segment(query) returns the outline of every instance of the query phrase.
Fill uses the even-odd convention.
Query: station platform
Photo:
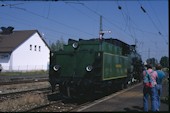
[[[117,112],[121,111],[126,112],[142,112],[143,110],[143,87],[142,83],[140,83],[135,85],[130,87],[130,88],[119,91],[113,94],[103,98],[99,100],[95,100],[95,101],[87,105],[83,106],[75,111],[76,112]],[[161,97],[162,98],[167,97],[169,94],[169,82],[163,85],[163,93]],[[168,112],[169,110],[169,106],[167,102],[161,101],[161,106],[160,111],[163,111]],[[149,103],[149,110],[151,110],[151,106]],[[149,102],[150,104],[150,101]]]

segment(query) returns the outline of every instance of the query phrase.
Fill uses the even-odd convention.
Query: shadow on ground
[[[130,112],[128,111],[132,112],[136,112],[143,111],[143,107],[137,106],[132,106],[132,108],[124,108],[124,110]]]

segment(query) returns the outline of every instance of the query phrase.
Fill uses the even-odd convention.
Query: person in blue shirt
[[[161,105],[160,101],[160,97],[162,93],[162,81],[164,77],[165,79],[165,74],[162,70],[162,66],[159,64],[156,65],[156,70],[158,77],[156,80],[157,84],[156,86],[157,88],[158,93],[157,98],[157,111],[159,111],[160,107],[160,103]]]

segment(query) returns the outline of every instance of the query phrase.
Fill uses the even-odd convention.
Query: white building
[[[37,30],[29,30],[15,31],[14,32],[12,27],[4,28],[0,27],[2,28],[2,32],[0,32],[0,64],[2,65],[3,69],[2,71],[27,71],[44,70],[48,70],[49,62],[49,58],[50,50],[47,44],[40,34]]]

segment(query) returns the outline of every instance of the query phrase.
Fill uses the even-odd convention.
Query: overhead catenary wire
[[[36,25],[42,28],[51,32],[57,32],[57,33],[65,35],[70,36],[76,37],[76,35],[72,34],[70,34],[63,32],[50,28],[46,26],[41,25],[37,23],[36,24]],[[24,21],[19,21],[19,18],[15,17],[16,18],[10,18],[2,17],[8,20],[11,20],[24,25],[29,26],[35,27],[35,25],[31,23],[32,22],[28,20]],[[56,37],[50,34],[48,35],[51,35],[53,38],[54,40],[55,38]],[[10,17],[12,16],[8,14],[7,14],[6,15]],[[2,11],[1,13],[3,13]],[[24,19],[23,18],[23,20],[24,20]],[[26,21],[27,21],[27,22],[26,23]]]
[[[105,4],[102,4],[100,8],[99,5],[96,7],[92,6],[87,3],[88,4],[85,4],[88,8],[79,6],[73,5],[76,10],[77,7],[79,13],[82,13],[82,15],[80,15],[80,19],[83,18],[86,23],[87,18],[91,19],[97,19],[94,26],[94,23],[89,25],[93,25],[93,27],[89,27],[94,29],[95,25],[99,25],[100,24],[95,24],[99,22],[99,14],[103,16],[104,21],[103,26],[107,28],[109,28],[110,27],[114,34],[112,34],[119,37],[116,37],[122,39],[122,37],[128,41],[132,41],[128,39],[134,38],[138,38],[138,43],[140,38],[144,40],[145,41],[146,37],[148,37],[147,41],[155,40],[156,39],[157,41],[161,39],[163,40],[160,41],[164,41],[162,38],[161,36],[168,37],[162,31],[158,32],[159,33],[153,31],[142,28],[142,26],[138,26],[139,24],[140,23],[134,24],[138,21],[138,17],[134,18],[132,17],[135,17],[129,14],[132,13],[130,9],[128,13],[127,8],[123,6],[123,4],[124,0],[122,3],[121,1],[118,7],[112,7],[110,3],[107,8],[110,14],[108,15],[107,16],[108,12],[106,14],[102,8],[103,6],[103,9]],[[52,14],[56,14],[59,12],[55,13],[53,11],[53,4],[48,3],[50,4],[46,4],[49,6],[45,6],[45,8],[42,14],[41,10],[38,14],[38,9],[34,11],[29,8],[35,8],[31,6],[33,5],[37,5],[38,8],[40,4],[34,4],[28,5],[24,5],[29,7],[26,8],[26,7],[21,8],[22,4],[21,7],[11,6],[15,12],[10,15],[13,15],[8,19],[16,20],[17,22],[9,21],[5,21],[5,18],[7,18],[7,16],[4,14],[1,15],[2,21],[1,20],[2,25],[9,25],[5,22],[9,22],[9,24],[14,24],[14,26],[22,28],[23,26],[27,27],[27,24],[23,24],[24,22],[36,27],[40,29],[44,29],[46,31],[43,31],[44,33],[50,31],[50,36],[53,35],[57,35],[52,37],[59,37],[57,33],[64,35],[70,36],[75,35],[73,36],[78,36],[73,30],[74,30],[78,32],[80,31],[73,29],[61,24],[58,24],[58,23],[48,19],[59,20],[60,18],[60,14],[58,19]],[[24,8],[41,16],[43,17],[38,18],[39,16],[26,12],[24,10]],[[93,34],[92,35],[88,35],[85,33],[80,32],[82,35],[86,34],[86,38],[90,38],[87,36],[95,36],[95,33],[89,32]],[[16,16],[20,14],[20,15],[21,15],[23,14],[23,12],[28,16],[23,16],[18,16],[20,18],[17,20]],[[138,9],[136,9],[135,13],[139,11],[143,12],[141,8],[139,6]],[[150,14],[147,9],[147,6],[146,9],[144,5],[142,5],[146,12]],[[61,29],[66,29],[63,32],[63,34],[56,31],[62,31]],[[75,12],[71,12],[70,7],[68,11],[74,14],[79,14]],[[113,12],[112,8],[116,8],[117,12]],[[71,26],[73,24],[72,23],[69,24],[63,23],[72,27],[75,25]],[[64,12],[65,11],[64,7],[62,10],[56,10],[60,12],[60,11]],[[16,23],[20,23],[21,20],[23,25],[21,26]],[[158,38],[158,40],[155,38],[157,36],[161,37],[161,38]],[[136,1],[135,3],[135,7],[138,5]],[[7,9],[8,11],[10,7],[9,4]],[[14,8],[19,10],[23,10],[21,11],[14,10]],[[66,28],[69,28],[68,32],[64,32],[68,29]],[[35,18],[39,19],[38,20],[32,20]],[[142,13],[141,13],[138,13],[140,17]],[[68,19],[74,19],[74,15],[73,18],[68,17],[70,18]],[[94,18],[92,18],[88,17],[89,15]],[[44,22],[47,23],[45,27]],[[14,15],[13,14],[17,13],[20,13],[18,14]],[[71,31],[70,28],[74,32],[69,32]],[[64,4],[58,4],[61,6]],[[98,34],[96,34],[96,37],[98,37]],[[143,42],[144,45],[147,42]],[[143,21],[140,20],[141,24]],[[89,8],[93,10],[91,10],[87,9]],[[133,9],[135,8],[132,5]],[[76,2],[78,1],[74,1],[72,2]],[[1,9],[0,13],[1,11],[4,12]],[[89,26],[88,24],[85,25]],[[97,3],[93,4],[96,5],[96,4]],[[129,4],[126,5],[129,6]],[[143,14],[147,14],[145,13],[143,13]],[[33,21],[32,22],[32,23],[29,22]],[[81,27],[80,30],[82,30]],[[164,47],[161,45],[160,45],[160,46]],[[66,9],[68,8],[67,6]],[[61,17],[63,16],[62,14]],[[119,17],[118,19],[116,18]],[[23,18],[24,20],[21,19]],[[156,18],[151,18],[154,19]],[[42,24],[40,23],[43,22]],[[47,26],[50,25],[52,26]],[[150,27],[149,25],[148,28]],[[160,27],[159,25],[158,28]]]
[[[47,18],[39,14],[37,14],[37,13],[30,11],[24,8],[16,7],[14,5],[11,4],[9,4],[5,6],[10,6],[10,8],[15,8],[15,9],[21,10],[26,12],[39,17],[44,18],[44,19],[47,19]],[[50,21],[55,21],[57,23],[63,25],[73,29],[74,28],[65,24],[63,24],[63,23],[56,21],[55,20],[48,18],[48,20],[50,20]],[[100,15],[99,13],[87,7],[87,6],[84,6],[93,12],[95,12],[95,14]],[[95,36],[93,34],[90,34],[90,35]],[[89,33],[86,33],[86,34],[89,34]],[[84,5],[83,3],[82,5]],[[62,34],[64,34],[63,32]],[[11,7],[12,6],[12,7]],[[79,30],[79,29],[78,29]],[[61,32],[60,32],[61,33]],[[84,32],[85,33],[85,32]]]
[[[128,17],[124,14],[123,9],[119,3],[118,4],[118,0],[116,2],[118,6],[118,8],[121,12],[122,15],[125,22],[125,26],[124,31],[125,31],[128,25],[128,19],[125,18],[125,16]]]
[[[150,2],[151,1],[148,1],[149,5],[153,11],[154,14],[156,19],[158,20],[160,27],[162,27],[163,31],[165,31],[166,35],[167,33],[162,24],[160,20],[157,15],[157,14],[152,5]],[[164,37],[168,37],[165,35],[164,35],[160,32],[159,33],[160,35]],[[165,41],[167,42],[166,39]]]
[[[103,16],[102,15],[96,11],[90,8],[83,3],[79,2],[78,3],[76,2],[64,2],[67,4],[77,4],[81,5],[85,8],[89,10],[91,12],[99,17]],[[97,21],[99,20],[97,18],[96,20],[94,16],[92,19],[92,17],[88,15],[90,14],[87,14],[81,11],[81,10],[74,7],[70,5],[68,6],[70,6],[76,10],[76,11],[81,13],[83,15],[91,19],[96,22]],[[108,27],[105,25],[104,25],[104,26]],[[109,30],[108,31],[109,33]],[[100,32],[100,31],[99,30],[99,32]]]
[[[83,6],[95,14],[100,17],[102,15],[103,19],[105,19],[108,23],[113,25],[117,27],[118,29],[123,30],[122,28],[112,22],[104,16],[103,15],[92,9],[87,6],[88,5],[82,4],[82,6]],[[126,33],[130,36],[131,38],[131,34]]]
[[[138,2],[142,11],[147,14],[147,15],[155,28],[156,29],[157,29],[159,35],[162,36],[166,44],[168,44],[168,43],[165,38],[162,34],[160,30],[155,23],[150,15],[142,5],[138,0]]]
[[[78,5],[76,4],[81,5],[84,3],[79,3],[79,4],[75,2],[64,2],[76,11],[80,13],[80,14],[85,16],[86,17],[90,18],[91,19],[95,22],[99,20],[86,13],[77,8],[70,4],[74,4]]]
[[[73,29],[77,31],[79,31],[83,33],[87,34],[91,36],[96,36],[92,34],[81,30],[77,28],[71,26],[63,23],[55,20],[51,18],[47,17],[49,18],[44,18],[45,17],[31,11],[25,10],[24,11],[32,14],[43,18],[45,19],[47,19],[56,23],[62,25],[71,29]]]
[[[134,29],[140,31],[143,32],[147,33],[151,33],[153,32],[145,31],[144,30],[139,28],[140,27],[136,27],[136,29],[133,27],[135,26],[130,26],[132,25],[127,23],[130,22],[132,22],[130,16],[123,12],[122,8],[123,9],[120,5],[122,12],[122,13],[124,16],[124,18],[126,22],[126,26],[130,28],[127,29],[129,29],[129,33],[125,32],[124,33],[128,34],[131,38],[132,34],[134,38],[135,35],[131,33],[133,32],[135,33],[134,31]],[[111,22],[107,17],[103,16],[103,20],[104,18],[108,23],[113,25],[113,27],[115,27],[117,29],[124,30],[122,27],[116,24],[115,25],[115,21],[114,24],[112,20]],[[99,12],[94,10],[94,9],[89,7],[85,4],[82,4],[79,2],[76,4],[80,4],[83,6],[84,5],[86,9],[87,9],[99,16],[100,15],[102,14],[100,13]],[[79,29],[74,29],[74,27],[69,25],[63,25],[64,23],[59,22],[58,24],[62,25],[71,29],[73,29],[77,31],[81,30]],[[33,15],[42,16],[40,17],[45,18],[49,17],[49,14],[48,16],[44,16],[37,14],[39,15],[35,14]],[[51,20],[51,17],[49,20],[49,18],[46,20],[50,21],[54,21],[54,19]],[[89,35],[88,32],[82,31],[84,33]],[[163,35],[161,32],[158,32],[158,36],[159,34]],[[92,34],[89,36],[97,36],[93,34]],[[16,8],[20,9],[22,8],[14,7]],[[49,12],[48,15],[50,12],[50,10],[47,11]],[[28,11],[30,10],[26,10],[26,12]],[[59,21],[55,22],[57,21],[54,22],[56,23]],[[51,7],[50,4],[49,7]],[[104,26],[106,26],[105,23]],[[154,32],[153,35],[155,34],[156,35]],[[35,12],[30,12],[33,13]],[[11,6],[13,7],[15,6]],[[133,30],[132,28],[133,28],[134,28]],[[125,18],[126,17],[128,18]]]
[[[140,43],[137,39],[136,41],[136,38],[132,36],[136,36],[134,35],[136,34],[132,35],[131,30],[131,28],[135,28],[134,29],[133,31],[137,30],[143,32],[143,33],[147,32],[145,33],[150,33],[151,34],[151,32],[145,31],[141,29],[139,28],[141,27],[139,27],[135,24],[134,21],[133,21],[132,20],[130,16],[130,12],[129,14],[127,9],[123,10],[125,8],[123,7],[119,4],[117,2],[118,10],[119,10],[123,12],[124,10],[124,14],[128,16],[126,17],[130,17],[128,18],[130,23],[131,22],[132,22],[134,23],[134,25],[136,25],[137,27],[132,26],[133,24],[129,24],[128,25],[129,28],[128,29],[132,38],[134,38],[135,42],[135,44],[138,43],[138,47],[141,45],[142,48],[141,49],[143,48],[143,44],[145,43],[141,42]],[[161,33],[162,32],[157,32],[160,34],[155,33],[152,33],[152,34],[156,35],[160,35]],[[146,13],[146,10],[142,7],[141,7],[143,12]],[[155,40],[154,39],[150,42],[154,42]],[[150,40],[151,40],[151,38],[147,38]],[[119,8],[120,6],[121,8],[122,9]],[[126,10],[127,12],[128,13],[125,12]],[[135,32],[134,31],[134,33],[135,33]],[[154,45],[153,44],[153,46],[154,46]]]
[[[132,34],[132,28],[130,22],[132,21],[130,20],[130,15],[129,12],[128,13],[125,12],[125,8],[122,8],[122,6],[118,3],[118,0],[116,1],[118,8],[121,11],[122,16],[123,16],[126,25],[125,25],[125,30],[124,31],[127,29],[129,31],[129,36],[131,36],[132,39],[132,38],[136,45],[136,38],[135,37],[137,37],[135,36],[135,31],[133,29],[134,35]],[[128,11],[127,9],[126,10]],[[126,7],[127,8],[127,7]],[[125,18],[126,17],[126,18]]]
[[[35,27],[35,25],[40,27],[48,31],[52,32],[56,32],[60,34],[66,35],[74,37],[78,37],[76,35],[67,33],[65,32],[57,31],[56,29],[48,28],[47,26],[43,26],[37,23],[36,24],[32,24],[32,21],[31,23],[30,19],[23,21],[19,21],[22,16],[20,18],[18,17],[13,17],[11,18],[11,15],[8,15],[8,13],[5,14],[4,12],[4,16],[5,15],[7,15],[1,18],[7,18],[5,19],[7,20],[11,20],[12,19],[12,21],[14,21],[18,23],[22,24],[26,26],[30,26]],[[9,8],[13,8],[21,10],[25,10],[25,8],[16,7],[15,5],[11,4],[12,5],[9,4],[4,6],[13,6]],[[52,40],[54,40],[54,37],[56,39],[55,37],[57,36],[53,36],[50,34],[47,35],[51,35],[51,38],[53,38]],[[8,16],[10,17],[8,18],[5,17]],[[3,13],[2,11],[1,14]],[[24,20],[23,18],[22,20]]]
[[[71,26],[65,24],[57,21],[53,19],[50,19],[48,18],[49,21],[54,21],[59,24],[72,29],[77,30],[89,35],[94,36],[96,35],[90,34],[87,32],[85,32]],[[12,8],[14,8],[19,9],[27,12],[40,17],[46,19],[44,18],[48,19],[45,17],[43,16],[33,12],[27,10],[23,8],[15,7],[13,5],[13,4],[10,5],[9,3],[8,6],[12,6],[13,6]],[[76,4],[80,4],[87,8],[87,9],[91,11],[97,15],[100,16],[101,14],[94,10],[86,6],[86,5],[82,3],[78,3]],[[147,31],[142,30],[137,27],[134,29],[137,29],[142,32],[143,32],[152,33]],[[121,30],[124,30],[122,29],[117,25],[115,24],[113,25]],[[102,17],[105,19],[106,19],[104,16]],[[49,14],[48,14],[47,18],[49,16]],[[74,3],[76,3],[75,1]],[[49,11],[47,12],[49,13]],[[112,22],[111,24],[113,24]],[[105,27],[105,24],[104,25]]]
[[[158,30],[158,33],[153,33],[153,32],[145,31],[145,30],[140,29],[138,26],[137,27],[132,26],[129,29],[130,32],[132,32],[130,31],[131,30],[131,28],[134,28],[136,30],[140,31],[140,32],[143,32],[143,33],[149,33],[149,34],[153,34],[153,35],[159,35],[163,37],[167,45],[168,44],[166,40],[165,37],[168,37],[167,36],[162,34],[162,33]],[[142,11],[145,13],[147,13],[147,11],[144,9],[144,7],[141,6],[140,8],[141,8]],[[131,21],[136,25],[135,23],[132,21],[132,19],[130,18],[130,16],[128,16],[129,15],[129,13],[125,13],[128,16],[129,17],[129,22],[131,20]],[[154,23],[153,19],[150,17],[151,22],[152,21],[152,24],[154,24],[154,26],[156,26],[156,24]],[[156,27],[156,29],[159,29]],[[118,4],[119,7],[120,5]],[[123,9],[123,8],[120,8]],[[128,24],[131,25],[131,24]],[[121,10],[122,11],[122,10]],[[134,30],[133,30],[134,31]],[[135,33],[135,32],[134,33]]]
[[[25,4],[23,3],[18,3],[16,4],[1,4],[0,6],[3,7],[9,6],[10,7],[22,4]]]
[[[142,35],[143,33],[148,33],[148,34],[157,35],[158,36],[159,34],[158,33],[150,32],[150,31],[146,31],[146,30],[141,29],[134,21],[134,20],[132,20],[132,18],[130,17],[130,13],[128,12],[127,6],[125,5],[126,6],[126,10],[121,10],[121,11],[124,11],[124,14],[128,17],[128,20],[129,20],[128,29],[129,30],[130,34],[132,36],[132,38],[135,37],[137,38],[135,35],[135,31],[139,31],[142,32]],[[143,7],[141,7],[143,12],[146,13],[146,10]],[[133,29],[134,35],[132,35],[132,31],[131,31]],[[120,4],[117,5],[120,6]],[[134,27],[133,24],[135,25]],[[126,13],[125,11],[127,11]],[[121,8],[124,9],[124,8]],[[132,23],[134,23],[132,24]],[[122,6],[121,6],[122,7]],[[131,24],[130,24],[131,23]],[[135,26],[136,26],[136,27]],[[135,39],[134,40],[135,40]]]
[[[152,9],[156,19],[157,19],[160,25],[164,30],[165,32],[165,30],[157,14],[155,10],[154,9],[154,8],[150,2],[149,0],[148,3],[151,8]],[[167,34],[167,33],[166,32],[166,34]]]
[[[102,15],[103,19],[110,24],[116,27],[116,28],[121,30],[124,31],[124,29],[114,23],[108,19],[103,15],[96,11],[90,8],[85,4],[80,4],[92,12],[96,15],[98,16]],[[144,33],[147,33],[155,35],[160,35],[152,32],[146,31],[142,29],[138,28],[140,27],[135,27],[131,26],[131,28],[135,28],[134,29]],[[128,36],[132,37],[133,40],[136,40],[134,39],[134,35],[132,35],[132,33],[123,32],[126,33]],[[129,20],[133,20],[129,17],[131,16],[127,16],[129,15],[127,13],[126,16],[130,18],[129,19]],[[121,9],[122,9],[122,8],[120,5]],[[105,24],[104,25],[105,27]],[[130,24],[129,23],[129,25],[130,25]],[[130,30],[130,32],[131,32],[131,31]]]
[[[158,33],[152,32],[151,31],[146,31],[146,30],[140,28],[140,26],[137,25],[131,17],[130,17],[130,13],[128,12],[128,9],[126,8],[127,13],[124,13],[128,18],[129,21],[128,22],[129,22],[129,24],[128,25],[131,25],[131,27],[130,28],[132,28],[138,31],[143,33],[147,33],[147,34],[155,35],[156,36],[156,35],[160,35]],[[164,35],[162,34],[162,36],[167,37],[167,35]],[[130,24],[130,22],[133,23],[133,24]],[[124,9],[124,8],[121,8],[121,9]],[[122,10],[122,11],[125,11],[125,10]],[[132,26],[134,24],[135,26]],[[122,6],[121,6],[122,7]],[[127,7],[127,6],[126,7]],[[136,27],[135,26],[136,26]]]
[[[51,7],[51,3],[49,3],[48,11],[47,18],[48,18],[50,13]]]
[[[71,26],[58,21],[48,17],[48,18],[45,17],[39,14],[29,10],[25,9],[26,8],[15,7],[12,5],[8,4],[8,5],[5,6],[13,6],[9,8],[11,8],[20,9],[18,10],[24,11],[33,15],[40,17],[44,19],[48,19],[46,20],[51,21],[64,26],[71,29],[78,31],[79,31],[86,34],[87,35],[94,36],[92,37],[97,36],[90,33],[83,31],[77,28]]]

